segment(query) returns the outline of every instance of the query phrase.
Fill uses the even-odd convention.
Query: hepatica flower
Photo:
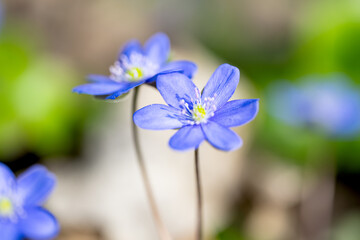
[[[59,231],[59,226],[54,216],[42,207],[41,206],[52,190],[55,184],[55,179],[54,175],[50,173],[42,166],[37,165],[32,167],[22,174],[16,179],[14,175],[6,165],[0,163],[0,240],[18,240],[26,238],[34,240],[43,239],[50,239],[55,237]]]
[[[179,129],[172,137],[169,142],[170,146],[174,149],[179,150],[197,149],[201,143],[206,140],[213,146],[221,150],[228,151],[238,148],[242,145],[242,141],[238,135],[228,128],[242,125],[254,119],[258,111],[258,99],[247,99],[228,101],[235,91],[239,81],[239,71],[237,68],[227,64],[223,64],[217,68],[201,93],[191,80],[185,75],[178,73],[173,73],[159,76],[157,83],[157,87],[165,101],[169,105],[155,104],[147,106],[135,112],[133,117],[135,124],[142,128],[152,130],[175,129]]]
[[[91,75],[87,78],[91,83],[85,84],[74,88],[73,91],[81,94],[100,95],[105,95],[107,99],[114,99],[134,88],[144,83],[150,83],[155,81],[157,76],[160,74],[172,72],[180,72],[191,78],[196,69],[196,65],[194,63],[187,61],[176,61],[168,62],[170,51],[170,42],[168,37],[163,33],[157,33],[150,38],[143,46],[136,40],[132,40],[125,45],[114,64],[109,68],[110,72],[108,76],[96,75]]]
[[[359,87],[354,85],[347,77],[338,74],[325,77],[318,77],[314,76],[301,79],[300,84],[296,85],[289,82],[276,82],[269,87],[268,95],[269,109],[271,114],[281,120],[291,125],[313,129],[332,137],[349,137],[354,136],[360,132],[360,91]]]

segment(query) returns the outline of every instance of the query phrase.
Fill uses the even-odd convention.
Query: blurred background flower
[[[315,224],[310,233],[327,232],[333,240],[357,239],[360,216],[360,189],[357,183],[360,177],[360,138],[355,117],[345,111],[357,103],[356,96],[360,82],[360,2],[355,0],[336,1],[332,0],[307,1],[285,0],[195,1],[157,0],[147,1],[113,0],[99,1],[77,0],[2,0],[3,13],[0,40],[0,159],[17,172],[37,162],[42,162],[57,174],[59,185],[51,199],[48,206],[60,221],[63,229],[58,239],[155,239],[156,235],[136,166],[129,127],[131,119],[128,98],[114,105],[71,93],[72,88],[83,83],[89,73],[108,74],[108,69],[123,44],[133,37],[143,42],[155,32],[162,31],[169,35],[173,48],[172,59],[187,59],[197,63],[199,70],[194,77],[196,84],[202,88],[216,67],[225,62],[237,67],[241,70],[240,86],[233,98],[261,98],[262,104],[256,120],[237,130],[244,140],[244,146],[238,151],[224,154],[204,144],[200,152],[201,159],[206,159],[203,169],[205,206],[205,232],[208,239],[235,240],[265,240],[298,239],[301,234],[300,225],[303,206],[316,207],[328,196],[333,197],[329,217],[323,221],[331,228]],[[195,223],[195,188],[193,184],[192,153],[180,154],[169,149],[166,143],[174,131],[139,131],[151,178],[164,220],[176,239],[193,239]],[[163,103],[161,96],[153,89],[146,86],[140,88],[140,104]],[[338,108],[336,103],[338,98],[349,103],[346,109]],[[304,110],[304,115],[291,108],[292,104]],[[345,130],[347,137],[332,137]],[[333,189],[334,194],[324,193],[320,189]],[[281,96],[289,96],[288,101],[279,103]],[[308,127],[309,118],[318,128]],[[335,97],[328,97],[327,92],[337,92]],[[297,95],[305,99],[303,103],[298,101]],[[308,94],[314,98],[308,103]],[[309,114],[310,110],[322,115]],[[303,125],[306,116],[308,125]]]
[[[269,106],[269,113],[282,120],[286,123],[305,128],[309,128],[310,132],[318,130],[329,137],[354,137],[359,133],[360,127],[360,92],[358,87],[347,78],[341,75],[331,75],[321,78],[314,76],[298,80],[302,86],[296,86],[288,82],[275,82],[269,88],[267,101]]]
[[[136,40],[129,41],[123,48],[114,64],[110,68],[110,76],[96,75],[89,75],[88,79],[90,83],[78,86],[73,89],[73,92],[98,96],[102,96],[106,99],[115,99],[144,83],[153,83],[158,75],[168,72],[180,72],[191,78],[197,68],[195,64],[189,61],[168,61],[170,52],[170,41],[167,35],[163,33],[156,33],[148,39],[143,47],[140,42]]]
[[[54,238],[59,232],[59,225],[55,217],[49,212],[40,206],[46,201],[53,189],[56,183],[55,176],[44,167],[40,165],[33,166],[16,179],[11,170],[0,162],[0,237],[5,240],[13,240],[26,238],[37,239],[47,239]]]

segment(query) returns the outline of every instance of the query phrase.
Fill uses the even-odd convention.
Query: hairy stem
[[[142,177],[146,192],[151,209],[154,220],[158,231],[159,236],[161,240],[171,240],[171,237],[165,226],[162,221],[153,195],[152,190],[149,179],[145,164],[142,153],[140,149],[140,146],[137,126],[135,124],[133,120],[132,123],[132,130],[135,147],[136,154]],[[135,87],[132,102],[132,113],[136,112],[137,107],[137,103],[139,90],[139,87]]]
[[[199,160],[199,154],[198,149],[195,149],[195,169],[197,193],[197,229],[196,238],[197,240],[201,240],[202,238],[202,196],[201,181],[200,177]]]

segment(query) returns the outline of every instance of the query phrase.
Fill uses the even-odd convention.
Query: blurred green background
[[[283,79],[295,82],[307,75],[341,73],[349,77],[359,89],[360,81],[360,0],[320,0],[316,1],[278,0],[248,0],[236,1],[226,0],[168,1],[162,0],[140,1],[123,1],[51,0],[3,0],[3,21],[0,34],[0,159],[16,170],[21,170],[36,162],[46,162],[52,159],[79,155],[87,128],[97,123],[97,118],[107,112],[110,105],[71,93],[72,87],[85,82],[85,76],[90,73],[106,73],[121,45],[131,38],[145,39],[157,30],[168,33],[174,45],[195,42],[222,61],[237,66],[253,87],[261,102],[259,115],[252,126],[254,130],[254,139],[249,154],[251,172],[260,177],[267,169],[278,169],[284,166],[293,169],[307,180],[314,192],[302,200],[275,206],[263,199],[254,185],[262,185],[256,179],[244,181],[241,196],[233,199],[231,220],[223,229],[213,229],[212,238],[222,240],[287,240],[299,235],[306,239],[358,240],[360,235],[360,135],[345,140],[328,138],[311,131],[287,125],[270,115],[267,110],[266,89],[272,82]],[[305,205],[322,201],[321,190],[332,186],[335,191],[331,205],[331,217],[326,237],[317,237],[326,226],[307,226],[303,221],[310,216],[298,214]],[[290,214],[289,226],[274,232],[271,226],[259,229],[260,223],[276,222],[280,212]],[[277,171],[266,171],[271,180],[277,177]],[[295,185],[301,189],[302,183]]]

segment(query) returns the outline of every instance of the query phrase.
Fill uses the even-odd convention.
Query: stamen
[[[195,89],[195,94],[197,99],[200,99],[201,95],[200,91],[196,86]]]
[[[0,199],[0,216],[3,216],[8,217],[12,215],[13,215],[14,209],[13,210],[13,205],[12,201],[8,198],[7,197],[3,197],[1,198]]]
[[[208,119],[214,116],[215,115],[216,107],[214,104],[215,97],[205,97],[202,101],[201,98],[201,94],[198,88],[195,88],[195,95],[196,99],[191,98],[187,102],[184,98],[179,100],[179,105],[181,109],[181,119],[183,119],[184,123],[187,124],[192,125],[204,123],[207,123]]]
[[[120,56],[119,61],[117,61],[109,68],[110,72],[110,77],[112,80],[120,82],[125,81],[138,81],[144,78],[153,76],[158,70],[160,66],[158,64],[154,63],[149,59],[145,56],[138,53],[133,53],[129,56],[125,55]]]

